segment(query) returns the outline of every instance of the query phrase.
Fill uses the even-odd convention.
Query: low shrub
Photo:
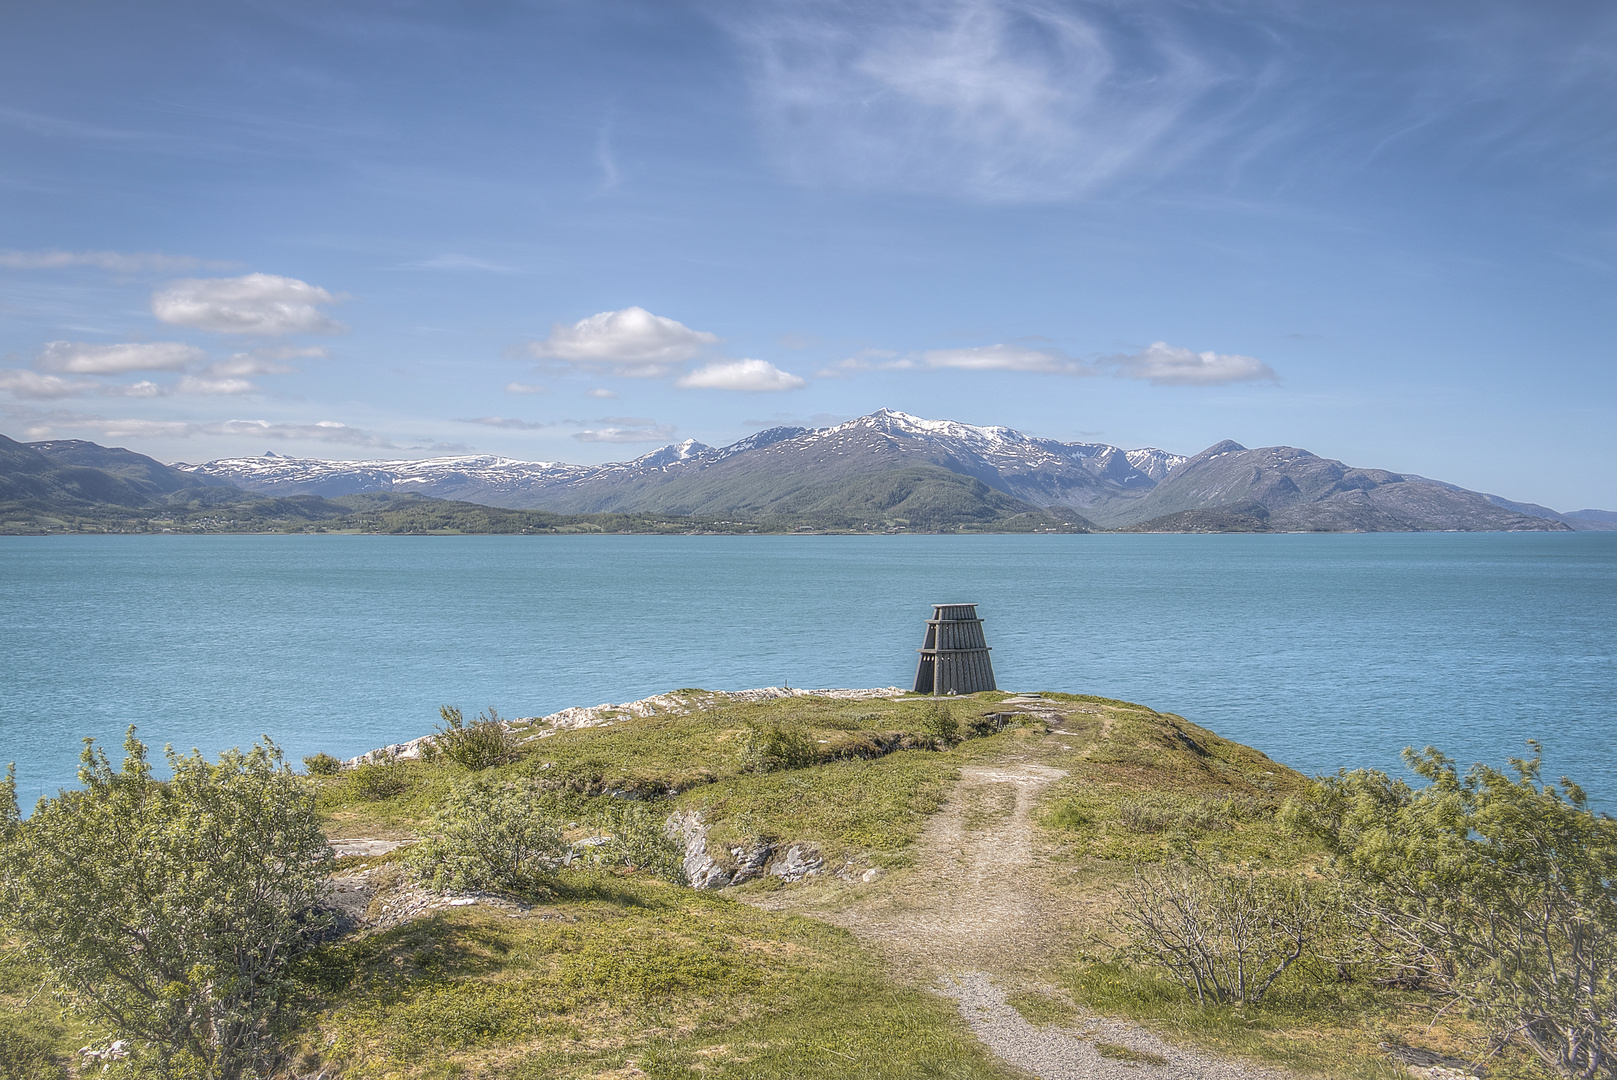
[[[369,801],[376,801],[390,798],[403,792],[411,786],[411,777],[407,766],[393,754],[382,754],[364,759],[348,773],[347,782],[356,797]]]
[[[1112,925],[1127,941],[1123,952],[1136,962],[1163,968],[1203,1004],[1258,1004],[1277,980],[1315,945],[1328,921],[1324,904],[1317,891],[1300,880],[1218,870],[1199,862],[1184,862],[1141,872],[1123,888]]]
[[[459,708],[446,705],[439,708],[443,724],[427,745],[429,756],[441,757],[473,772],[514,760],[518,755],[516,743],[493,707],[468,724]]]
[[[1486,1024],[1498,1045],[1519,1038],[1549,1069],[1566,1078],[1617,1077],[1617,821],[1591,810],[1583,790],[1564,777],[1559,785],[1542,780],[1539,746],[1533,741],[1534,758],[1509,760],[1507,771],[1478,764],[1462,775],[1455,762],[1432,748],[1405,751],[1405,760],[1429,785],[1417,791],[1377,770],[1362,770],[1324,779],[1313,790],[1308,817],[1331,846],[1353,915],[1379,937],[1395,972],[1414,966]]]
[[[665,830],[667,811],[665,806],[628,800],[612,799],[597,816],[596,824],[607,837],[606,842],[594,847],[592,860],[600,864],[645,871],[682,886],[688,883],[683,866],[684,847],[668,836]]]
[[[921,708],[918,719],[918,724],[922,733],[937,745],[947,748],[958,744],[962,738],[960,725],[948,702],[935,700],[927,703]]]
[[[302,758],[307,774],[314,776],[323,776],[336,775],[341,771],[342,763],[338,758],[323,752]]]
[[[477,780],[453,789],[427,827],[427,838],[410,849],[404,860],[414,877],[437,891],[532,890],[541,878],[560,865],[567,847],[561,835],[567,823],[558,799],[527,784],[504,784]]]
[[[741,743],[740,760],[743,771],[754,773],[770,773],[807,767],[815,763],[817,744],[802,730],[775,724],[748,723]]]

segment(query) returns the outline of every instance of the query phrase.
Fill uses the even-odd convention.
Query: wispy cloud
[[[1120,377],[1145,380],[1157,385],[1201,386],[1260,381],[1278,381],[1278,375],[1269,365],[1253,357],[1237,354],[1223,354],[1210,351],[1199,352],[1157,341],[1138,353],[1107,357],[1100,363]]]
[[[25,369],[0,369],[0,391],[5,391],[15,398],[34,400],[60,399],[92,395],[99,391],[101,385],[87,379],[70,379]]]
[[[741,359],[732,361],[715,361],[698,368],[677,380],[676,385],[685,388],[713,389],[746,392],[777,392],[798,389],[807,384],[803,378],[780,369],[765,361],[757,359]]]
[[[1188,124],[1211,95],[1241,74],[1190,39],[1160,7],[1062,5],[1043,0],[876,0],[854,5],[830,0],[783,0],[726,11],[721,19],[742,46],[763,133],[782,169],[801,182],[940,192],[997,201],[1063,199],[1083,195],[1121,175],[1161,169],[1216,134],[1221,124]]]
[[[382,435],[329,420],[303,424],[261,420],[230,420],[210,422],[132,418],[114,418],[56,410],[43,412],[22,407],[10,407],[6,412],[17,419],[31,422],[30,433],[46,439],[61,429],[91,433],[103,438],[157,438],[180,439],[227,436],[271,440],[296,440],[379,449],[416,449],[447,450],[462,449],[456,443],[401,447]]]
[[[621,310],[598,313],[570,325],[556,323],[546,340],[529,342],[526,349],[535,357],[600,370],[623,377],[656,378],[672,374],[676,365],[696,357],[704,348],[719,343],[717,335],[688,328],[674,319],[658,316],[636,305]]]
[[[618,392],[605,388],[592,388],[585,391],[586,396],[597,399],[603,399],[607,400],[616,399],[620,397]]]
[[[596,157],[601,176],[597,192],[603,194],[613,190],[619,185],[621,176],[612,147],[612,124],[609,118],[602,126],[598,134],[596,146]]]
[[[200,269],[230,269],[240,264],[157,252],[121,252],[106,250],[70,251],[56,250],[26,251],[0,250],[0,267],[20,269],[59,269],[85,267],[126,274],[151,273],[174,273]]]
[[[259,388],[248,379],[236,377],[223,377],[203,375],[186,375],[181,377],[176,386],[178,393],[210,396],[219,395],[230,396],[248,394],[257,392]]]
[[[472,256],[452,253],[447,253],[406,264],[410,269],[434,270],[454,272],[482,272],[504,274],[518,274],[523,272],[521,268]]]
[[[1148,381],[1157,385],[1184,385],[1203,386],[1256,381],[1279,381],[1279,377],[1269,365],[1254,357],[1234,353],[1201,352],[1157,342],[1135,353],[1110,355],[1091,361],[1073,357],[1053,348],[1036,348],[1014,343],[928,351],[904,356],[888,350],[868,349],[844,359],[819,374],[836,378],[863,371],[902,371],[949,369],[985,372],[1015,372],[1079,377],[1105,375]]]
[[[534,384],[527,384],[513,381],[506,384],[504,388],[506,393],[522,395],[538,394],[547,392],[548,388],[542,385]]]
[[[210,376],[240,378],[263,375],[280,375],[293,373],[296,369],[290,366],[254,353],[236,353],[226,359],[214,362],[203,369],[203,373]]]
[[[624,443],[636,443],[659,442],[671,439],[676,430],[674,425],[658,423],[653,419],[632,417],[604,417],[598,422],[606,426],[598,428],[588,428],[573,435],[574,439],[585,442]]]
[[[998,344],[979,347],[927,351],[921,355],[927,367],[985,371],[1010,371],[1081,375],[1093,374],[1093,370],[1081,362],[1067,358],[1055,350],[1030,348],[1013,344]]]
[[[203,351],[193,346],[173,342],[133,343],[101,345],[56,341],[47,344],[35,363],[41,370],[66,373],[104,375],[146,371],[168,371],[181,370],[206,358]]]
[[[515,430],[543,430],[555,427],[553,423],[527,421],[515,418],[495,416],[487,416],[474,418],[461,418],[457,422],[476,424],[496,428]]]
[[[163,322],[223,333],[275,336],[291,333],[339,333],[347,329],[319,309],[339,302],[339,297],[324,289],[296,279],[261,273],[255,273],[233,278],[185,279],[172,282],[152,295],[152,313]]]

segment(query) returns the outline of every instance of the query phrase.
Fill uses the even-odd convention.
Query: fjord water
[[[73,782],[81,736],[96,736],[115,758],[127,723],[149,744],[215,752],[269,733],[294,760],[319,750],[345,756],[431,731],[441,702],[523,717],[681,688],[908,686],[931,602],[977,601],[1001,688],[1104,694],[1178,713],[1310,774],[1368,765],[1397,771],[1402,747],[1435,744],[1464,763],[1521,754],[1530,736],[1546,743],[1546,773],[1579,779],[1602,809],[1617,810],[1617,534],[1516,534],[756,537],[553,536],[420,538],[288,536],[6,538],[0,541],[0,761],[16,760],[23,803]]]

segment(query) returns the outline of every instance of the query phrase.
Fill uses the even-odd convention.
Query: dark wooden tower
[[[915,678],[914,692],[933,695],[964,694],[995,690],[996,686],[981,621],[977,616],[975,604],[934,604],[934,616],[929,620]]]

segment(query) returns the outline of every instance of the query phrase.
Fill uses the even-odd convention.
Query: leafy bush
[[[293,961],[325,930],[326,920],[315,915],[332,857],[317,821],[309,785],[285,767],[280,751],[266,739],[245,754],[232,749],[212,764],[196,753],[182,758],[169,750],[170,782],[153,780],[146,750],[130,727],[120,771],[87,739],[78,776],[84,788],[41,800],[26,823],[19,818],[11,775],[0,786],[0,917],[34,960],[86,1011],[152,1056],[160,1074],[199,1072],[217,1080],[231,1080],[273,1059],[271,1026],[287,999]]]
[[[304,757],[303,763],[308,774],[321,776],[336,775],[341,771],[342,763],[339,759],[329,754],[323,752]]]
[[[936,744],[945,747],[952,747],[961,741],[960,725],[948,702],[933,700],[922,706],[918,720],[921,731]]]
[[[748,722],[740,751],[741,767],[747,772],[768,773],[801,768],[814,764],[817,744],[802,730],[774,724],[762,724]]]
[[[1139,874],[1123,890],[1113,924],[1127,939],[1126,953],[1133,960],[1165,969],[1203,1004],[1257,1004],[1285,971],[1302,958],[1320,932],[1325,921],[1321,904],[1314,891],[1298,880],[1263,877],[1251,872],[1221,872],[1199,862],[1172,864]]]
[[[628,800],[612,799],[597,817],[596,824],[608,838],[606,842],[594,848],[592,859],[601,864],[646,871],[676,884],[687,884],[683,863],[684,847],[669,837],[665,830],[667,815],[665,807]]]
[[[1519,1036],[1543,1062],[1567,1078],[1617,1077],[1617,821],[1589,810],[1583,790],[1563,777],[1559,786],[1541,782],[1539,744],[1532,760],[1510,759],[1508,772],[1476,764],[1462,778],[1453,761],[1431,748],[1404,758],[1430,784],[1417,792],[1377,771],[1363,770],[1324,780],[1313,794],[1310,819],[1334,848],[1353,908],[1395,964],[1422,966],[1430,980],[1486,1022],[1498,1043]]]
[[[411,783],[408,767],[393,754],[373,755],[361,761],[348,773],[347,782],[355,794],[362,799],[375,801],[392,797],[408,789]]]
[[[555,797],[541,792],[532,786],[476,780],[453,789],[427,828],[428,838],[410,848],[405,861],[418,880],[438,891],[529,890],[560,864],[567,847],[561,835],[567,822]]]
[[[439,707],[443,724],[427,745],[431,755],[443,757],[471,771],[477,771],[514,760],[518,754],[516,744],[495,710],[491,707],[467,725],[459,708],[447,705]]]

